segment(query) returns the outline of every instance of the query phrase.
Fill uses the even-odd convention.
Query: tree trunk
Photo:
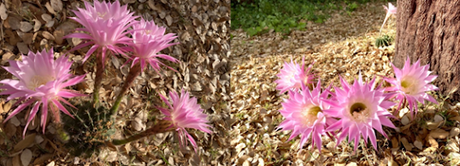
[[[445,97],[450,91],[455,91],[451,96],[451,100],[460,101],[460,91],[455,90],[460,87],[460,38],[459,34],[460,28],[460,4],[458,1],[444,0],[432,1],[434,0],[399,0],[397,4],[397,23],[396,50],[393,64],[400,69],[404,64],[406,57],[410,57],[412,63],[419,59],[422,65],[430,64],[430,70],[434,75],[438,75],[437,79],[432,83],[441,89],[439,90]]]

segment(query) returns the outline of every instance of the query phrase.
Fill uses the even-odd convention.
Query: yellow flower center
[[[291,73],[286,77],[289,79],[290,81],[293,77],[294,79],[295,74],[293,72]]]
[[[354,103],[350,108],[350,113],[355,121],[360,122],[366,122],[368,120],[369,114],[369,110],[365,104],[361,103],[357,102],[359,103]]]
[[[27,87],[32,90],[34,90],[42,85],[45,85],[47,82],[55,80],[56,79],[52,76],[47,76],[49,77],[36,75],[34,76],[33,76],[27,84]]]
[[[309,107],[305,109],[302,113],[303,119],[305,119],[304,124],[308,126],[312,126],[317,119],[317,114],[320,112],[322,112],[321,108],[317,106],[312,106],[314,107]]]
[[[151,30],[145,30],[144,33],[148,35],[151,33]]]
[[[405,80],[401,82],[401,86],[404,88],[408,88],[411,84],[409,81]]]
[[[413,94],[417,93],[418,89],[416,85],[415,86],[414,81],[410,81],[413,79],[408,78],[401,81],[401,83],[402,91],[406,93],[407,94]]]
[[[105,14],[106,16],[107,12],[102,13],[98,12],[97,14],[99,15],[97,16],[103,19],[105,19]]]

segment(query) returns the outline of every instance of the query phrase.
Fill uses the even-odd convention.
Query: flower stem
[[[141,67],[139,63],[136,63],[130,70],[130,71],[127,77],[119,94],[118,95],[114,104],[110,110],[111,115],[113,118],[116,114],[120,105],[122,98],[123,100],[124,95],[135,79],[141,72]]]
[[[171,123],[170,121],[162,120],[157,123],[157,124],[146,130],[140,133],[134,135],[125,139],[116,140],[116,139],[111,142],[114,145],[122,145],[139,139],[144,137],[159,133],[163,133],[169,131],[168,127],[172,124]]]
[[[93,96],[93,105],[96,107],[97,104],[99,104],[99,94],[102,82],[104,70],[104,63],[102,59],[102,55],[101,57],[96,57],[96,74],[94,83]],[[109,53],[107,53],[107,56],[105,60],[107,60],[109,57]],[[100,53],[99,49],[98,52]]]
[[[63,142],[66,143],[69,141],[70,137],[68,133],[63,129],[63,125],[61,119],[59,110],[55,104],[49,104],[49,106],[51,114],[55,120],[53,121],[55,125],[55,128],[57,133],[58,139],[59,139]]]
[[[57,130],[58,137],[62,142],[67,143],[70,139],[70,137],[68,133],[64,131],[63,126],[62,124],[56,124],[56,132]]]
[[[400,110],[406,107],[407,103],[405,97],[402,102],[403,103],[400,103],[397,109],[393,112],[393,116],[397,117],[399,120],[399,114]]]

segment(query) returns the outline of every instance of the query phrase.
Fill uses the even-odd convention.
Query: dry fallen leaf
[[[27,32],[31,30],[32,30],[33,27],[31,23],[23,21],[21,21],[20,24],[20,30],[23,32]]]
[[[12,151],[18,151],[22,150],[31,145],[35,142],[35,136],[36,134],[34,133],[32,134],[28,134],[30,135],[25,136],[25,138],[19,142],[14,146],[14,150]]]
[[[46,14],[42,14],[41,16],[42,18],[45,22],[49,22],[52,21],[52,16],[51,15],[44,13]]]
[[[48,1],[45,5],[45,6],[48,11],[49,12],[55,15],[56,15],[56,11],[54,11],[54,10],[50,3]]]
[[[45,166],[55,166],[55,162],[53,161],[52,161]]]
[[[433,119],[434,119],[435,124],[436,123],[440,122],[444,120],[444,118],[438,114],[436,114]]]
[[[0,5],[0,17],[2,20],[6,20],[8,16],[8,14],[6,12],[6,8],[4,4],[2,2]]]
[[[21,154],[20,158],[21,160],[22,165],[26,166],[29,165],[30,161],[31,163],[32,157],[32,153],[30,149],[25,149]]]
[[[455,152],[459,152],[460,148],[459,150],[459,145],[457,144],[455,140],[451,139],[447,142],[446,147],[447,149],[452,151]]]
[[[357,163],[355,162],[351,162],[346,165],[347,166],[357,166]]]
[[[7,18],[7,22],[4,23],[8,23],[8,24],[12,30],[16,30],[20,28],[20,23],[21,19],[16,16],[11,16]]]
[[[8,61],[9,60],[13,60],[14,58],[14,54],[10,52],[8,52],[4,54],[3,53],[2,58],[1,65],[5,65]],[[7,111],[4,107],[4,111],[7,112],[10,110],[8,109]]]
[[[136,132],[137,131],[145,130],[146,126],[140,118],[136,117],[132,122],[131,120],[131,124]]]
[[[460,116],[457,116],[449,118],[449,120],[457,120],[455,121],[460,122]]]
[[[0,114],[6,113],[10,110],[5,110],[4,107],[4,100],[1,100],[0,103]]]
[[[453,165],[459,165],[460,163],[460,154],[458,153],[450,152],[452,153],[449,153],[447,157],[450,159],[452,159],[450,164]]]
[[[43,14],[41,15],[42,19],[46,22],[45,26],[48,27],[52,27],[54,25],[54,21],[51,15],[44,13],[46,14]],[[53,10],[52,8],[51,10]]]
[[[18,42],[17,45],[17,46],[19,50],[22,54],[27,54],[29,51],[29,49],[26,43],[22,42]]]
[[[61,30],[55,30],[54,32],[54,36],[57,44],[62,44],[63,42],[64,32]],[[78,45],[79,44],[74,44],[74,46]],[[72,39],[74,39],[73,37]],[[76,37],[75,39],[77,39]]]
[[[413,147],[414,146],[410,143],[408,141],[404,136],[403,138],[400,139],[402,140],[400,140],[403,145],[407,151],[411,151]]]
[[[438,139],[444,139],[448,137],[450,133],[444,130],[440,129],[434,129],[436,130],[432,130],[429,135],[433,138]]]
[[[104,160],[104,161],[111,162],[116,161],[117,159],[118,154],[117,151],[110,151],[106,149],[104,149],[104,150],[100,152],[99,157],[100,158]]]
[[[18,155],[17,155],[13,157],[12,161],[12,165],[15,166],[21,166],[20,156]]]
[[[48,22],[44,25],[49,28],[53,27],[53,26],[55,22],[56,21],[52,20]]]
[[[36,32],[40,29],[42,25],[41,21],[40,21],[37,19],[33,19],[34,23],[35,23],[33,28],[34,30],[34,32]]]
[[[402,120],[401,118],[401,123],[404,125],[406,125],[410,123],[410,121],[407,115],[405,116],[403,116]]]
[[[426,121],[427,127],[428,130],[432,130],[436,129],[442,125],[443,123],[443,121],[436,122],[432,122],[428,121],[427,123]]]
[[[51,0],[50,3],[51,1],[51,6],[54,10],[54,11],[58,12],[62,11],[63,5],[62,1],[60,0]]]
[[[429,143],[431,147],[427,148],[426,151],[436,151],[436,150],[439,146],[438,142],[432,137],[429,135],[426,137],[427,142]]]
[[[12,106],[13,102],[11,101],[9,101],[3,105],[3,109],[5,112],[9,112]],[[4,54],[3,56],[5,56]]]
[[[460,133],[460,128],[456,127],[453,127],[450,132],[450,137],[454,137],[459,135]]]
[[[15,136],[16,130],[17,132],[17,127],[16,127],[11,123],[7,123],[5,128],[4,131],[6,134],[8,138],[11,138],[14,134]]]
[[[42,31],[42,36],[47,39],[50,40],[55,40],[55,39],[53,35],[47,31]]]
[[[170,26],[172,24],[172,20],[173,20],[171,16],[167,15],[169,16],[166,16],[167,25]]]
[[[18,35],[20,35],[20,37],[26,45],[32,44],[32,43],[34,39],[33,33],[19,33],[18,31]]]
[[[242,166],[250,166],[251,165],[249,161],[247,160],[243,162],[245,163],[242,164]]]
[[[21,124],[19,120],[18,120],[16,116],[13,116],[10,120],[9,122],[15,126],[17,127]]]
[[[420,150],[424,149],[423,148],[423,143],[418,140],[415,140],[414,142],[414,146],[418,148]]]

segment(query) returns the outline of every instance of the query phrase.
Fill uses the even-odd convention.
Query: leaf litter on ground
[[[381,164],[388,165],[393,164],[404,165],[409,163],[422,164],[447,164],[454,165],[460,163],[448,156],[458,156],[458,146],[460,142],[458,135],[460,103],[451,103],[436,92],[433,93],[440,105],[432,104],[422,107],[415,120],[411,122],[408,111],[401,111],[399,116],[402,120],[392,119],[397,129],[384,128],[390,139],[377,134],[378,150],[364,146],[361,142],[356,155],[352,154],[352,145],[344,142],[335,148],[335,142],[327,137],[323,137],[323,147],[320,153],[308,144],[298,151],[299,137],[287,142],[290,132],[274,130],[283,119],[278,110],[282,108],[280,104],[286,95],[279,95],[274,81],[284,62],[292,60],[299,62],[305,57],[306,64],[315,62],[312,69],[324,87],[331,83],[335,86],[339,86],[339,75],[349,81],[353,80],[361,72],[365,80],[369,80],[378,75],[386,75],[393,77],[391,63],[394,56],[394,45],[379,47],[374,46],[375,40],[384,34],[394,37],[396,33],[395,26],[396,19],[392,18],[379,34],[380,26],[385,16],[385,11],[382,7],[385,3],[366,3],[360,8],[348,15],[336,13],[322,24],[307,22],[305,31],[294,31],[287,35],[271,32],[257,36],[249,36],[241,29],[231,31],[233,38],[231,42],[232,47],[231,72],[231,116],[237,120],[231,123],[230,142],[234,152],[231,163],[239,165],[245,163],[255,165],[263,163],[270,165],[301,165],[324,164],[328,165],[341,164],[374,165]]]

